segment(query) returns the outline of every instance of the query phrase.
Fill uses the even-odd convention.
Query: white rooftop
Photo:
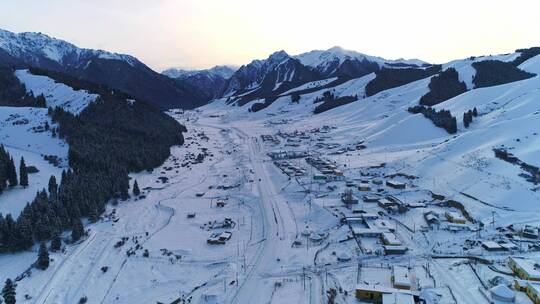
[[[395,265],[393,268],[394,284],[397,285],[402,286],[406,286],[410,287],[411,285],[410,273],[407,267]]]
[[[399,293],[387,293],[382,295],[382,303],[385,304],[415,304],[414,299],[412,295],[411,294]]]
[[[540,267],[538,267],[539,263],[537,261],[529,259],[516,257],[512,258],[518,267],[522,268],[523,270],[527,272],[531,279],[540,279]]]

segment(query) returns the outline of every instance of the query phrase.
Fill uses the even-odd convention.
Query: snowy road
[[[276,261],[290,250],[292,242],[296,233],[296,222],[293,214],[286,201],[281,198],[276,190],[279,186],[275,185],[268,172],[263,160],[266,156],[256,137],[251,137],[244,132],[237,128],[232,128],[246,144],[250,162],[256,177],[255,184],[260,198],[259,207],[263,216],[264,241],[260,245],[254,258],[248,273],[244,280],[233,295],[230,301],[232,303],[252,303],[261,293],[261,287],[260,283],[261,279],[276,266]],[[315,288],[314,294],[319,294]],[[315,284],[316,287],[321,284]]]

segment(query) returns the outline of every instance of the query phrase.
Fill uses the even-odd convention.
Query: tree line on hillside
[[[520,53],[520,56],[513,60],[512,64],[517,67],[518,66],[522,63],[535,56],[540,55],[540,47],[530,47],[532,48],[524,49],[519,49],[515,51]]]
[[[0,106],[29,107],[37,107],[46,108],[46,102],[43,95],[34,96],[32,93],[27,93],[25,86],[19,80],[14,74],[14,70],[10,68],[0,68]]]
[[[185,127],[179,124],[173,119],[143,101],[127,102],[123,93],[110,90],[76,116],[58,107],[54,109],[50,108],[48,112],[54,122],[58,125],[57,132],[59,137],[65,139],[69,145],[68,157],[70,169],[63,171],[60,182],[51,176],[48,187],[38,192],[32,202],[28,203],[16,220],[10,214],[0,217],[0,252],[13,251],[29,249],[36,241],[52,240],[65,230],[71,230],[74,242],[84,234],[81,218],[88,217],[90,221],[98,220],[100,214],[104,212],[107,202],[127,199],[129,195],[129,181],[128,172],[146,170],[150,170],[160,165],[170,155],[170,146],[184,143],[182,133],[186,131]],[[97,89],[90,84],[85,89]]]
[[[475,88],[489,87],[526,79],[536,76],[535,74],[529,73],[522,70],[513,65],[512,63],[495,60],[486,60],[472,63],[472,65],[476,71],[473,81]]]
[[[425,68],[398,68],[392,69],[384,68],[376,72],[375,71],[376,77],[367,84],[365,90],[367,96],[372,96],[379,92],[400,86],[407,84],[411,82],[426,78],[435,74],[441,71],[441,65],[436,65]]]
[[[25,187],[29,186],[28,172],[23,156],[20,160],[19,169],[19,176],[18,178],[13,157],[8,153],[3,145],[0,145],[0,194],[9,187],[14,187],[18,185]]]
[[[313,111],[314,114],[319,114],[332,109],[357,101],[358,99],[357,95],[351,96],[343,96],[337,97],[330,91],[325,91],[322,97],[315,99],[314,103],[321,103],[315,107]]]
[[[436,76],[432,77],[428,86],[430,91],[420,98],[420,104],[427,106],[432,106],[440,103],[451,98],[461,94],[467,91],[467,88],[464,82],[459,81],[458,72],[453,68],[449,68],[444,71],[440,73]]]
[[[421,113],[427,118],[431,120],[436,126],[444,129],[450,134],[455,134],[457,131],[457,122],[456,117],[452,116],[450,111],[446,110],[440,110],[438,111],[432,108],[421,105],[417,105],[408,109],[409,112],[415,114]]]

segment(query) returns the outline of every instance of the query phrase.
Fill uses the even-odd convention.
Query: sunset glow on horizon
[[[133,55],[157,71],[170,67],[205,68],[220,64],[243,65],[253,60],[265,58],[273,52],[282,49],[293,55],[316,49],[326,49],[335,46],[389,59],[404,58],[418,58],[435,64],[469,56],[511,52],[516,49],[540,45],[540,3],[536,1],[463,1],[431,1],[423,0],[401,1],[320,1],[176,0],[135,1],[113,0],[109,1],[57,0],[50,1],[8,0],[0,5],[0,28],[15,32],[38,31],[57,38],[66,40],[84,48],[96,48]]]

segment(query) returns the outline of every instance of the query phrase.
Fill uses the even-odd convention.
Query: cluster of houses
[[[357,299],[377,304],[412,304],[419,303],[420,299],[419,294],[416,290],[409,268],[403,266],[395,265],[392,267],[391,278],[391,284],[384,284],[380,282],[364,282],[356,286],[355,295]]]
[[[514,286],[516,290],[522,291],[526,293],[530,299],[534,304],[540,304],[540,262],[533,260],[525,258],[515,257],[509,257],[507,264],[508,266],[519,279],[514,281]]]
[[[279,151],[273,151],[268,153],[268,156],[273,160],[295,159],[307,157],[309,155],[307,151],[301,151],[285,150],[281,150]]]
[[[316,157],[307,157],[306,162],[310,165],[316,168],[321,174],[317,174],[313,176],[314,181],[315,180],[328,181],[333,180],[337,180],[342,179],[344,175],[342,171],[338,169],[336,164],[328,160],[322,158]]]
[[[303,168],[299,166],[295,165],[288,161],[284,160],[279,160],[274,162],[275,165],[285,174],[292,177],[293,176],[303,176],[307,174],[306,169]]]
[[[395,233],[396,229],[396,224],[389,221],[389,220],[381,218],[379,214],[371,213],[361,213],[357,215],[345,217],[345,221],[354,236],[360,244],[367,238],[379,238],[383,250],[385,255],[400,254],[404,254],[408,249]]]
[[[276,145],[278,145],[280,144],[280,140],[275,136],[271,135],[261,135],[261,140],[262,138],[263,142],[270,142]]]

